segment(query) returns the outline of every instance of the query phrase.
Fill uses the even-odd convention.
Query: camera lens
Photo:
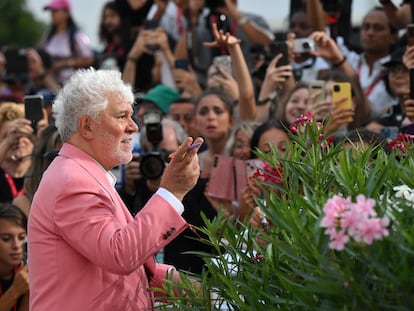
[[[307,50],[310,49],[310,45],[309,42],[303,42],[302,47],[303,45],[303,48]]]
[[[164,161],[158,153],[151,153],[143,156],[140,163],[140,169],[143,176],[148,179],[158,179],[162,175],[164,171],[165,165]]]
[[[339,92],[340,90],[340,86],[338,85],[334,85],[334,89],[333,87],[334,91],[335,92]]]

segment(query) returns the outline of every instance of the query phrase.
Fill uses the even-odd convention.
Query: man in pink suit
[[[55,310],[108,310],[112,311],[143,310],[151,309],[153,302],[150,287],[160,287],[165,278],[177,273],[171,266],[156,264],[153,255],[188,226],[180,215],[183,211],[182,198],[194,186],[199,175],[197,149],[188,149],[194,139],[188,138],[178,150],[163,174],[160,188],[143,209],[133,219],[114,188],[115,180],[109,169],[132,160],[131,145],[132,134],[139,129],[132,119],[133,94],[130,87],[123,82],[119,72],[89,69],[76,72],[58,95],[53,106],[56,125],[64,143],[58,155],[44,174],[32,204],[29,218],[28,239],[30,286],[30,303],[32,311]],[[194,143],[203,143],[199,137]]]

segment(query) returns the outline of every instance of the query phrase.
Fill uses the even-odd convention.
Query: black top
[[[154,193],[147,186],[145,179],[142,178],[136,181],[136,192],[133,196],[127,193],[122,189],[119,189],[118,192],[120,196],[130,212],[132,216],[135,216],[145,205]]]
[[[192,251],[199,251],[211,253],[214,251],[209,246],[199,241],[199,237],[194,232],[187,228],[164,248],[164,263],[174,265],[176,268],[194,273],[201,274],[204,264],[204,262],[201,257],[191,254],[182,254],[183,252]],[[212,220],[217,214],[216,210],[211,205],[204,195],[205,189],[208,179],[199,178],[194,188],[184,197],[183,202],[185,210],[182,215],[185,220],[191,225],[203,228],[204,224],[200,214],[202,212],[206,215],[207,219]],[[203,237],[202,233],[198,231],[198,234]],[[198,240],[193,240],[195,238]]]
[[[9,184],[6,178],[6,174],[4,170],[0,167],[0,202],[10,202],[14,199],[13,198],[12,192]],[[15,185],[17,191],[19,191],[23,189],[24,177],[21,177],[17,178],[12,178],[13,181]]]

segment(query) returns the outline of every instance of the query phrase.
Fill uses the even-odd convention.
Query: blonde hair
[[[23,118],[25,117],[24,106],[23,104],[8,102],[3,102],[5,103],[0,104],[0,129],[2,128],[4,123],[8,121],[11,121],[19,118]]]

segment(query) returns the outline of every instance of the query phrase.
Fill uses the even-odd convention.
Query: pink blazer
[[[94,159],[73,145],[64,144],[59,155],[45,172],[31,207],[28,230],[28,248],[30,287],[30,311],[57,310],[109,310],[141,310],[150,309],[153,303],[151,293],[147,290],[149,286],[160,286],[170,265],[155,264],[153,255],[177,235],[184,230],[187,225],[185,221],[165,199],[159,195],[154,195],[144,208],[133,219],[114,188],[109,182],[103,170]],[[152,277],[149,285],[146,270]]]

